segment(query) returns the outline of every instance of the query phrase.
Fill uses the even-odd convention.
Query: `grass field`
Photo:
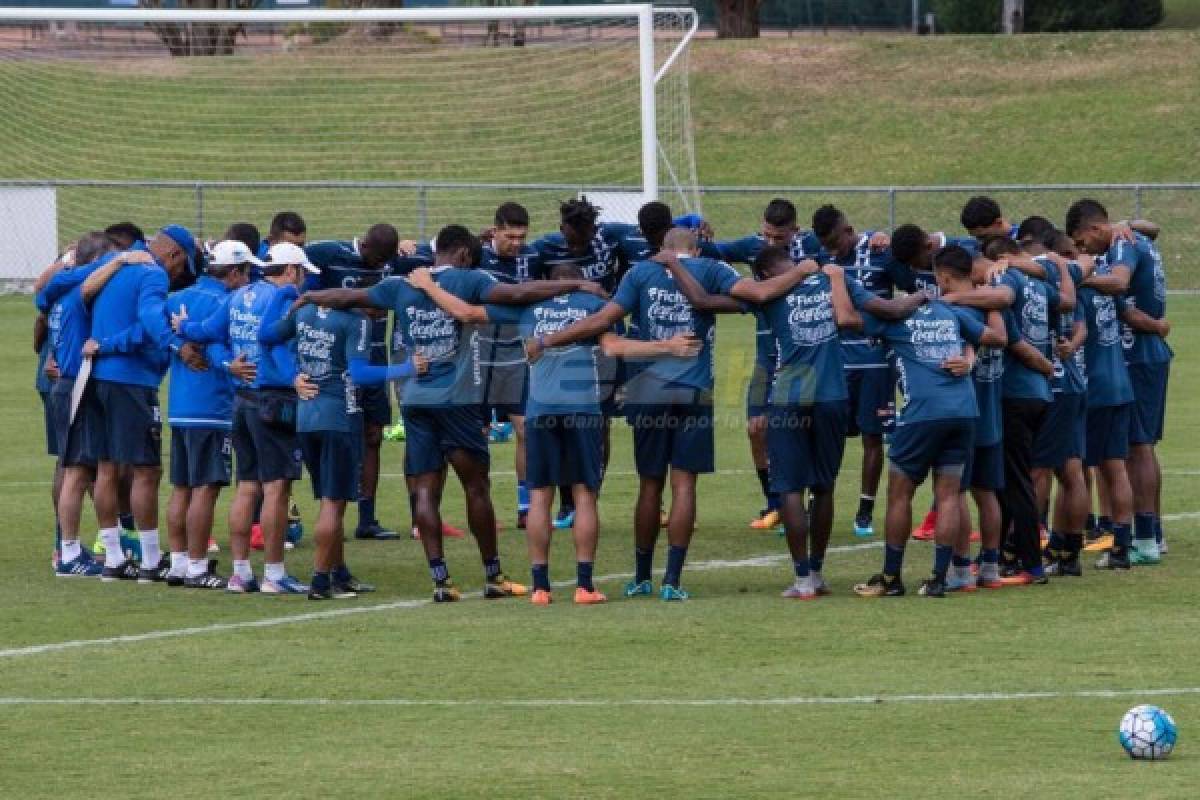
[[[777,597],[790,578],[782,540],[745,528],[760,502],[743,433],[733,422],[718,428],[718,475],[702,479],[697,535],[684,581],[695,597],[686,605],[618,599],[603,607],[574,608],[563,590],[552,608],[470,599],[450,608],[426,605],[427,577],[417,542],[348,543],[349,562],[381,588],[374,597],[319,607],[298,598],[245,597],[55,579],[50,574],[49,459],[40,454],[42,420],[30,384],[35,363],[26,345],[31,315],[27,299],[0,298],[0,370],[0,436],[8,454],[0,463],[0,496],[8,533],[0,570],[0,797],[131,797],[135,798],[331,794],[360,797],[816,797],[1194,797],[1200,766],[1192,737],[1200,715],[1195,574],[1200,505],[1192,488],[1200,468],[1200,379],[1192,367],[1200,341],[1200,300],[1170,299],[1176,360],[1163,458],[1171,554],[1160,568],[1055,581],[1050,586],[930,600],[863,601],[850,595],[849,586],[879,568],[879,549],[849,534],[857,483],[857,446],[850,446],[840,488],[834,548],[825,567],[836,596],[800,605]],[[631,568],[632,463],[627,430],[617,428],[611,477],[604,488],[598,574],[617,575]],[[1135,764],[1121,754],[1114,732],[1123,710],[1143,700],[1166,706],[1181,726],[1181,744],[1170,762]],[[738,420],[752,330],[747,320],[726,318],[718,325],[718,402],[727,420]],[[510,445],[496,446],[494,490],[508,570],[526,573],[522,537],[511,529],[514,509]],[[400,477],[401,445],[386,445],[381,510],[386,523],[408,525]],[[465,589],[479,589],[481,578],[470,541],[449,543],[450,566]],[[929,545],[911,544],[906,578],[913,587],[930,565]],[[553,577],[571,577],[570,547],[560,538],[554,549]],[[308,539],[288,559],[293,572],[305,575],[312,553]],[[452,489],[445,503],[450,520],[462,521],[461,496]],[[304,484],[297,493],[309,521],[314,508]],[[615,598],[619,579],[603,584]]]

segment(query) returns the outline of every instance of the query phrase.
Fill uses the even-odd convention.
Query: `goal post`
[[[264,230],[273,211],[292,207],[304,214],[315,237],[350,237],[377,220],[395,223],[403,235],[426,235],[449,220],[477,225],[504,199],[526,202],[538,230],[554,223],[557,203],[583,192],[630,198],[628,208],[607,210],[628,219],[637,199],[662,198],[681,210],[699,210],[688,95],[687,50],[699,22],[694,9],[632,4],[456,7],[399,9],[227,10],[0,8],[0,99],[11,111],[0,122],[0,189],[52,188],[57,219],[59,245],[94,227],[128,218],[148,229],[178,220],[216,237],[233,221],[251,221]],[[0,265],[0,282],[13,270],[35,271],[38,257],[26,265]],[[511,42],[494,33],[510,29]]]

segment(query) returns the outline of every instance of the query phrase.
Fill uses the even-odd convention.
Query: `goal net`
[[[206,237],[218,237],[231,222],[252,221],[264,231],[276,210],[295,209],[306,218],[311,238],[352,237],[376,221],[392,222],[407,237],[427,237],[448,221],[482,227],[500,202],[517,199],[530,209],[536,231],[555,229],[557,203],[583,192],[604,193],[629,207],[606,210],[608,218],[630,217],[641,198],[658,196],[680,213],[698,208],[688,95],[687,44],[697,20],[692,10],[610,5],[347,11],[198,11],[0,8],[0,142],[0,222],[10,238],[0,248],[0,279],[28,278],[79,233],[127,219],[149,231],[170,221],[187,224]]]

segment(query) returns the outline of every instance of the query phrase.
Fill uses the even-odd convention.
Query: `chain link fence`
[[[406,238],[427,239],[442,225],[457,221],[478,229],[488,223],[496,206],[510,199],[523,203],[531,212],[534,234],[557,229],[557,204],[582,192],[636,192],[636,187],[551,184],[460,184],[408,182],[190,182],[0,181],[0,220],[6,235],[0,238],[0,283],[10,291],[23,289],[63,246],[84,232],[124,220],[134,221],[148,232],[172,221],[187,224],[202,238],[218,238],[233,221],[252,221],[264,231],[274,211],[294,208],[307,219],[310,238],[348,238],[361,235],[372,222],[391,221]],[[797,205],[805,228],[814,209],[828,202],[840,207],[859,230],[888,230],[912,221],[931,231],[961,232],[958,213],[967,198],[978,193],[994,197],[1012,222],[1037,213],[1061,225],[1068,205],[1083,195],[1103,201],[1115,218],[1145,218],[1162,225],[1160,244],[1171,290],[1200,290],[1200,266],[1192,254],[1200,251],[1200,183],[1165,184],[1091,184],[872,187],[700,186],[704,212],[720,238],[735,238],[759,231],[762,210],[772,197],[787,197]]]

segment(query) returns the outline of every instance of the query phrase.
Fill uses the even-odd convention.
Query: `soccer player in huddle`
[[[371,226],[362,237],[349,241],[321,241],[307,245],[304,252],[318,270],[304,285],[308,289],[369,288],[388,276],[407,271],[400,263],[400,240],[398,232],[392,225],[382,223]],[[376,515],[376,502],[384,428],[391,424],[391,409],[386,385],[358,386],[358,403],[362,410],[364,444],[361,476],[362,484],[358,501],[358,523],[354,534],[356,539],[391,540],[398,538],[400,534],[381,525]],[[372,310],[367,312],[372,319],[369,361],[372,366],[386,367],[388,363],[387,312]]]
[[[404,384],[402,411],[406,428],[405,471],[415,494],[416,521],[434,585],[434,602],[454,602],[462,596],[450,579],[442,545],[440,502],[446,465],[454,469],[464,490],[469,525],[479,547],[485,575],[484,596],[494,598],[526,595],[526,587],[510,580],[502,571],[497,549],[495,517],[490,495],[489,472],[490,460],[481,413],[482,383],[477,354],[463,335],[463,325],[444,311],[427,295],[402,278],[392,276],[368,289],[331,289],[305,292],[300,301],[332,308],[372,308],[392,311],[406,350],[429,360],[429,370]],[[583,281],[537,281],[520,285],[500,284],[478,268],[480,244],[463,226],[453,225],[441,229],[435,242],[434,278],[441,287],[467,303],[525,304],[584,287],[598,292],[596,285]]]
[[[209,344],[206,349],[207,370],[192,369],[174,352],[171,357],[168,423],[171,427],[170,494],[167,517],[170,568],[165,578],[168,586],[224,590],[226,583],[206,558],[218,495],[232,480],[232,428],[234,380],[254,377],[255,368],[242,352],[235,358],[223,341]],[[207,319],[229,300],[229,294],[247,284],[251,266],[262,267],[262,263],[244,242],[224,239],[214,247],[196,284],[168,296],[167,309],[170,314],[183,313],[198,319]]]
[[[510,324],[494,324],[486,330],[490,340],[485,359],[487,374],[484,398],[486,408],[485,423],[494,414],[497,419],[512,424],[515,437],[514,467],[517,481],[517,529],[525,529],[530,503],[530,492],[527,480],[525,404],[529,386],[529,372],[518,327]],[[532,280],[544,272],[539,251],[527,241],[530,225],[529,214],[523,205],[507,201],[496,209],[490,235],[482,248],[480,268],[500,283],[519,284]]]
[[[1166,285],[1161,256],[1148,237],[1139,235],[1128,241],[1110,221],[1105,207],[1094,200],[1084,199],[1072,205],[1067,214],[1066,232],[1083,252],[1102,258],[1106,269],[1084,278],[1083,286],[1125,300],[1127,320],[1121,336],[1134,396],[1129,429],[1129,471],[1134,494],[1136,548],[1131,558],[1134,564],[1154,564],[1160,559],[1161,521],[1161,470],[1154,449],[1163,434],[1170,363],[1173,355],[1163,336],[1166,328],[1159,325],[1165,318]]]
[[[94,481],[99,455],[96,440],[103,425],[92,403],[81,401],[77,409],[73,407],[76,380],[83,366],[83,351],[91,335],[91,305],[95,295],[127,261],[140,263],[150,258],[144,253],[114,253],[110,240],[100,231],[81,236],[73,251],[79,265],[68,264],[36,292],[35,304],[47,317],[47,335],[51,348],[49,357],[57,367],[57,375],[50,393],[60,477],[56,479],[56,509],[61,532],[56,575],[66,577],[97,577],[103,573],[103,565],[95,561],[79,543],[79,530],[83,499]],[[141,346],[146,337],[139,321],[96,346],[93,358],[116,352],[128,353]],[[84,294],[83,282],[97,272],[100,276]],[[130,574],[136,578],[136,567]]]
[[[97,470],[93,496],[106,558],[102,581],[134,577],[132,565],[124,562],[118,525],[119,467],[128,465],[134,473],[130,499],[141,546],[141,562],[135,576],[140,584],[164,580],[169,562],[161,554],[158,529],[158,488],[161,478],[161,415],[157,395],[167,364],[167,350],[184,352],[185,344],[172,333],[166,309],[168,286],[196,272],[196,244],[190,232],[181,226],[170,225],[160,230],[146,246],[152,262],[131,264],[117,272],[98,293],[92,307],[92,344],[85,345],[84,355],[98,351],[101,343],[140,322],[146,338],[144,345],[127,353],[115,353],[98,359],[93,370],[93,411],[103,422],[97,433]],[[94,274],[82,284],[85,294],[99,279]]]
[[[883,338],[896,354],[902,404],[888,453],[889,467],[885,555],[882,571],[854,588],[855,593],[867,597],[898,596],[906,593],[901,574],[906,542],[910,535],[913,493],[931,470],[934,474],[934,494],[938,510],[933,575],[922,584],[921,595],[942,598],[961,524],[960,508],[962,481],[973,453],[975,424],[978,411],[970,372],[974,364],[974,348],[980,346],[1004,347],[1005,333],[991,329],[965,310],[937,300],[921,306],[902,321],[883,321],[869,313],[862,316],[866,333]],[[933,258],[936,273],[969,279],[972,273],[971,254],[961,247],[946,247]]]
[[[894,415],[895,393],[894,371],[881,342],[866,336],[860,331],[842,330],[841,339],[849,399],[848,434],[861,437],[863,453],[859,503],[854,522],[855,535],[870,536],[874,534],[872,518],[876,493],[881,479],[884,459],[883,436]],[[884,299],[893,298],[896,287],[910,292],[916,289],[911,269],[894,259],[889,249],[890,239],[886,233],[857,232],[843,213],[831,204],[818,209],[813,216],[813,233],[820,241],[822,249],[819,261],[828,261],[843,267],[848,281],[857,281],[868,291]]]
[[[1051,384],[1052,399],[1044,422],[1035,441],[1033,461],[1033,476],[1039,509],[1049,526],[1049,538],[1045,552],[1047,573],[1051,575],[1076,576],[1082,575],[1078,557],[1083,544],[1083,533],[1088,507],[1088,491],[1082,466],[1086,413],[1086,373],[1082,350],[1087,334],[1087,327],[1077,303],[1076,290],[1083,277],[1079,264],[1061,257],[1045,244],[1054,245],[1061,235],[1046,219],[1033,217],[1022,222],[1019,231],[1022,248],[1046,269],[1047,281],[1059,291],[1060,305],[1057,313],[1052,315],[1055,343]],[[1052,475],[1058,484],[1053,513],[1048,509]]]
[[[760,308],[752,307],[756,322],[755,358],[750,382],[747,388],[747,432],[753,461],[760,484],[765,505],[750,524],[751,529],[772,530],[780,523],[780,496],[770,488],[769,465],[766,437],[766,412],[770,387],[777,356],[775,340]],[[760,232],[736,239],[699,242],[702,256],[753,267],[765,247],[784,247],[795,263],[817,257],[821,245],[812,234],[799,228],[797,209],[792,202],[784,198],[774,198],[766,206],[763,213]]]
[[[960,521],[946,591],[970,591],[978,586],[994,589],[1004,586],[999,573],[999,557],[1002,538],[1002,518],[999,497],[1004,488],[1004,465],[1002,411],[1002,387],[1006,356],[1004,347],[981,345],[976,351],[972,377],[978,415],[975,421],[973,449],[960,488],[965,492],[969,491],[977,509],[981,542],[980,562],[978,580],[971,574],[970,561],[971,520],[965,498],[961,502]],[[958,263],[957,268],[943,270],[939,276],[943,301],[954,304],[960,295],[989,282],[991,262],[978,256],[972,260],[967,250],[949,250],[943,258]],[[1015,345],[1014,326],[1005,322],[1000,310],[985,311],[967,306],[958,307],[994,331],[1005,335],[1007,345]],[[969,263],[970,271],[962,268]]]
[[[426,365],[419,353],[403,364],[387,366],[369,363],[373,344],[372,323],[364,314],[304,305],[294,314],[286,313],[293,299],[283,292],[277,294],[259,329],[259,342],[269,347],[291,340],[297,363],[297,393],[296,429],[315,498],[319,501],[318,518],[314,527],[314,571],[308,595],[310,600],[344,599],[375,590],[373,586],[354,577],[345,562],[343,520],[347,503],[359,498],[364,444],[362,435],[363,409],[359,404],[360,387],[411,377]]]
[[[237,489],[230,507],[229,524],[233,571],[225,589],[233,593],[306,594],[310,588],[286,572],[284,546],[291,484],[300,478],[301,452],[295,426],[296,400],[294,359],[285,347],[264,347],[259,340],[260,327],[277,294],[293,297],[306,276],[318,272],[298,245],[282,242],[272,246],[261,268],[262,278],[236,290],[205,319],[192,319],[182,310],[171,319],[182,337],[192,342],[224,344],[233,358],[254,366],[236,382],[233,408],[232,441],[236,459]],[[251,529],[255,512],[261,501],[260,523],[264,542],[264,578],[261,584],[255,578],[249,559]]]

